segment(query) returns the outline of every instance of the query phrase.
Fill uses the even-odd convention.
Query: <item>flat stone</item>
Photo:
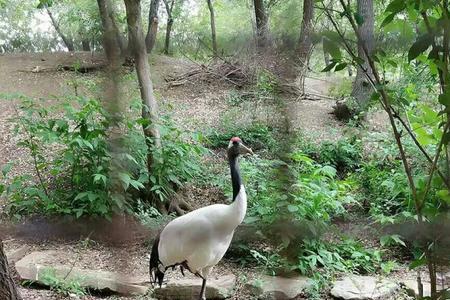
[[[259,299],[276,299],[278,300],[293,299],[303,294],[307,288],[309,288],[312,284],[312,280],[306,277],[301,276],[290,278],[281,277],[275,276],[269,276],[263,275],[258,278],[246,284],[246,288],[249,289],[252,294]]]
[[[26,245],[23,246],[19,248],[12,249],[5,251],[7,253],[5,253],[9,264],[11,265],[23,258],[27,253],[29,251],[30,247]]]
[[[417,280],[411,280],[413,279],[409,280],[406,280],[402,281],[402,285],[404,285],[407,293],[411,296],[415,297],[419,296],[419,291],[418,287]],[[429,282],[422,282],[423,290],[423,296],[426,297],[430,297],[431,295],[431,286]],[[443,289],[450,288],[450,281],[446,280],[446,282],[442,282],[442,277],[440,281],[438,277],[438,291]]]
[[[170,281],[165,285],[160,288],[156,288],[154,291],[153,297],[162,300],[176,299],[179,300],[197,300],[201,291],[202,279],[195,277],[191,278],[184,278]],[[225,299],[231,297],[236,285],[236,277],[232,274],[231,274],[208,278],[206,288],[206,299]]]
[[[51,263],[53,257],[57,257],[57,251],[42,251],[38,252],[33,252],[15,263],[16,269],[22,280],[29,280],[44,284],[43,279],[48,272],[53,272],[56,277],[62,279],[79,281],[82,287],[99,290],[107,290],[126,295],[142,295],[146,293],[148,289],[148,285],[145,278],[138,278],[123,274],[113,272],[97,270],[90,270],[75,268],[65,265],[58,264],[57,262]]]
[[[406,292],[407,290],[408,295],[413,296],[419,296],[419,292],[418,285],[416,280],[406,280],[401,283],[405,286]],[[431,296],[431,288],[429,283],[425,282],[423,282],[423,295],[424,297],[428,297]]]
[[[391,280],[378,278],[373,276],[361,276],[351,275],[343,278],[335,283],[330,293],[334,298],[348,300],[369,300],[388,299],[398,291],[399,285]]]

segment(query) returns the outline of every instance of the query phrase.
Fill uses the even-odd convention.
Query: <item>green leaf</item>
[[[448,93],[442,94],[440,94],[439,97],[439,103],[445,106],[445,107],[449,107],[450,105],[450,93],[446,92]]]
[[[416,41],[411,47],[408,52],[408,60],[411,61],[417,57],[428,49],[432,43],[434,39],[434,35],[428,33],[419,37]]]
[[[364,17],[358,13],[354,13],[354,17],[357,24],[360,26],[364,23]]]
[[[122,182],[122,185],[125,190],[127,190],[129,186],[131,181],[131,176],[130,178],[129,174],[125,173],[119,173],[119,177]]]
[[[405,9],[406,7],[406,1],[404,0],[395,0],[390,3],[389,4],[386,9],[387,12],[391,12],[396,14],[397,13]]]
[[[6,177],[6,176],[10,171],[13,165],[13,164],[14,163],[10,162],[6,164],[2,167],[1,171],[4,177]]]
[[[413,260],[409,266],[409,270],[410,268],[411,270],[421,266],[426,265],[427,261],[426,258],[422,257],[424,258],[415,259],[414,262]]]
[[[289,204],[287,207],[288,211],[292,213],[297,212],[299,209],[299,207],[295,205]]]
[[[326,38],[324,38],[323,41],[323,48],[325,52],[329,53],[332,57],[333,59],[337,59],[337,60],[342,58],[341,52],[337,43],[336,42]]]
[[[131,180],[130,183],[134,188],[138,190],[141,189],[145,189],[145,186],[140,182],[136,180]]]
[[[436,194],[440,199],[449,204],[450,204],[450,194],[449,190],[445,190],[447,189],[443,190],[439,190]]]
[[[347,65],[347,63],[342,63],[338,64],[335,68],[334,71],[337,71],[335,72],[343,70]]]
[[[334,67],[337,63],[338,62],[333,62],[331,63],[322,70],[320,71],[323,72],[327,72],[334,68]]]
[[[392,13],[386,17],[382,22],[380,26],[382,28],[392,22],[394,18],[397,13]]]

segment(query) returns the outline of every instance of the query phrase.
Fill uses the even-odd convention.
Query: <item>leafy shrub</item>
[[[29,150],[32,159],[35,172],[35,179],[28,175],[15,177],[7,189],[7,194],[10,200],[9,208],[11,213],[18,215],[40,212],[46,214],[69,214],[79,217],[85,214],[105,216],[110,215],[114,209],[125,209],[130,187],[137,189],[143,188],[143,184],[136,179],[134,175],[119,166],[127,161],[138,164],[137,160],[122,149],[113,152],[107,138],[107,134],[110,124],[110,119],[107,112],[103,109],[98,101],[77,96],[77,108],[67,102],[63,104],[63,117],[51,117],[50,112],[58,107],[45,108],[36,104],[31,100],[23,97],[22,114],[15,119],[16,132],[21,134],[18,145]],[[113,155],[117,155],[122,161],[113,162]]]
[[[409,189],[407,181],[399,163],[394,163],[391,165],[386,165],[372,161],[364,164],[357,172],[357,177],[370,206],[372,214],[395,215],[401,212],[409,198]]]
[[[152,151],[154,163],[152,167],[152,173],[149,177],[151,185],[151,190],[158,195],[161,201],[165,200],[187,181],[200,174],[202,170],[200,160],[202,155],[206,153],[206,149],[201,146],[202,136],[196,134],[191,136],[191,141],[186,141],[182,135],[182,131],[178,129],[169,117],[166,116],[161,118],[160,135],[161,133],[161,147],[157,148],[153,146]]]
[[[56,274],[56,269],[48,268],[43,270],[40,279],[45,285],[49,286],[51,290],[57,293],[65,296],[74,295],[79,296],[83,296],[87,294],[86,290],[81,284],[82,278],[72,278],[68,279],[62,278]]]
[[[226,131],[220,131],[214,130],[206,135],[205,139],[206,143],[206,146],[210,147],[214,149],[227,147],[230,139],[234,136],[239,136],[243,140],[245,144],[253,148],[253,150],[266,149],[273,151],[276,147],[277,142],[274,137],[274,129],[264,124],[255,122],[247,126],[237,126],[227,127]]]
[[[328,164],[334,166],[337,170],[339,175],[345,175],[347,172],[355,170],[359,165],[361,161],[362,157],[362,151],[361,142],[357,140],[342,139],[334,143],[330,142],[326,142],[322,144],[319,149],[319,154],[318,161],[323,164]]]
[[[283,162],[276,160],[270,160],[257,157],[250,157],[241,161],[241,167],[249,200],[249,208],[245,222],[270,225],[280,219],[281,215],[289,214],[289,219],[307,223],[307,222],[328,224],[332,217],[345,212],[344,204],[354,201],[350,194],[351,185],[347,182],[336,179],[336,169],[331,166],[320,165],[301,152],[292,154],[292,165],[290,169],[292,173],[293,182],[287,183],[280,179],[279,169]],[[228,184],[228,177],[224,179],[216,179],[216,183],[230,196],[232,187]],[[285,189],[287,184],[292,184],[288,196]]]
[[[298,264],[296,267],[301,273],[310,275],[322,268],[329,272],[337,271],[346,272],[354,272],[362,274],[373,273],[381,268],[382,260],[380,250],[375,250],[365,249],[361,242],[350,239],[346,239],[338,243],[333,243],[323,242],[316,240],[304,240],[303,244],[298,256]]]
[[[55,214],[64,214],[79,217],[86,215],[109,217],[115,212],[126,210],[130,212],[134,200],[142,195],[147,186],[162,199],[166,199],[177,187],[190,178],[199,170],[200,164],[196,161],[204,148],[184,140],[181,136],[181,132],[172,124],[169,117],[162,118],[160,125],[163,148],[151,148],[154,160],[152,173],[150,177],[147,168],[147,148],[140,124],[144,123],[143,119],[134,120],[125,115],[115,121],[117,126],[112,128],[112,118],[97,100],[76,96],[77,105],[65,101],[59,117],[54,117],[49,114],[54,110],[61,109],[60,104],[47,109],[24,97],[20,115],[12,121],[16,124],[16,132],[21,134],[19,145],[29,150],[36,176],[27,175],[15,176],[7,187],[6,192],[9,199],[9,212],[19,218],[20,215],[38,213],[46,215]],[[140,109],[140,103],[132,105],[132,109]]]
[[[267,97],[272,96],[277,92],[278,82],[276,76],[267,70],[264,69],[259,71],[257,75],[256,90],[260,96],[265,96]]]

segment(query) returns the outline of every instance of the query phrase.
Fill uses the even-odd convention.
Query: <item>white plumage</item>
[[[233,201],[230,205],[216,204],[201,208],[179,217],[166,225],[153,245],[150,263],[150,273],[154,278],[155,283],[157,279],[161,286],[166,268],[180,265],[203,279],[202,288],[199,299],[205,300],[206,280],[213,267],[222,259],[230,244],[235,230],[245,217],[247,206],[247,198],[244,186],[241,182],[237,158],[239,154],[252,153],[251,149],[244,146],[239,138],[232,138],[228,148],[228,155],[233,186]]]

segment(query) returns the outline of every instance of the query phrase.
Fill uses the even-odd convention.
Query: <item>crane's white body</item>
[[[198,209],[182,216],[172,221],[165,227],[161,233],[158,249],[160,262],[166,267],[186,262],[191,272],[206,278],[211,270],[222,258],[230,245],[235,229],[243,220],[245,216],[247,207],[247,199],[245,189],[241,184],[237,197],[230,205],[220,204],[212,205]]]

